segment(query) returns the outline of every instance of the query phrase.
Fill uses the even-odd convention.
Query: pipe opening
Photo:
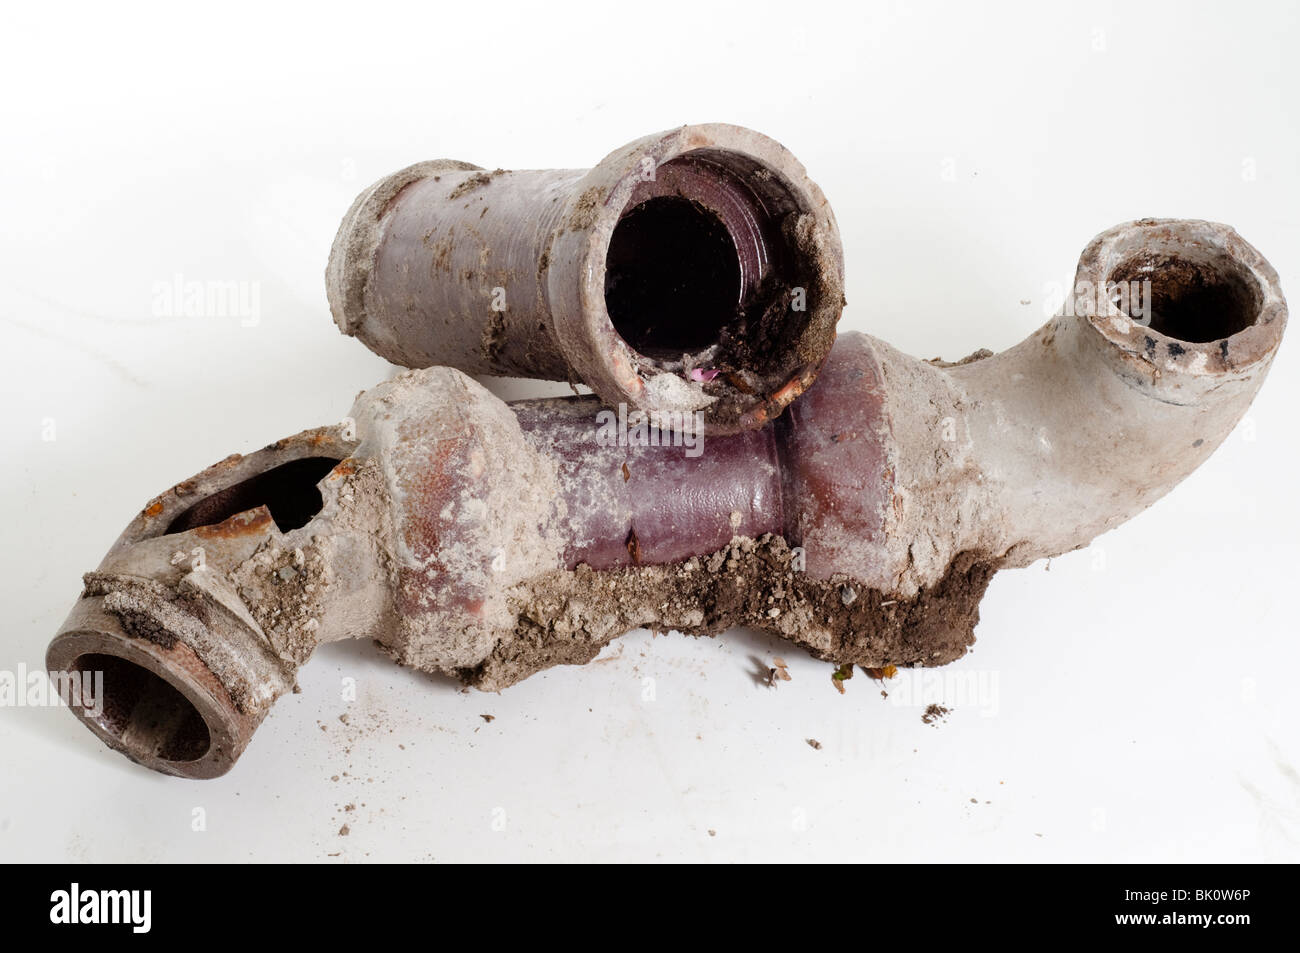
[[[670,372],[685,376],[697,370],[715,372],[701,380],[714,381],[709,393],[735,413],[788,382],[819,344],[804,339],[815,310],[826,324],[821,291],[821,258],[805,230],[810,222],[801,212],[803,200],[782,174],[747,153],[706,147],[675,156],[656,167],[652,178],[638,181],[611,234],[604,261],[605,311],[613,328],[651,373]],[[827,350],[833,337],[833,321],[823,342]]]
[[[1150,316],[1149,327],[1171,338],[1191,343],[1206,343],[1226,338],[1253,325],[1256,321],[1262,302],[1256,282],[1244,267],[1225,257],[1198,259],[1188,255],[1154,254],[1127,260],[1113,271],[1109,280],[1128,283],[1150,281]]]
[[[738,320],[741,297],[741,268],[735,244],[722,220],[701,205],[683,197],[664,196],[648,199],[626,212],[615,226],[607,254],[605,286],[606,306],[615,329],[632,348],[649,357],[680,358],[682,354],[701,350],[719,342],[726,327]]]
[[[187,531],[195,528],[220,524],[230,517],[265,505],[281,532],[287,532],[305,525],[322,509],[323,501],[317,485],[340,461],[330,457],[307,457],[285,463],[219,491],[196,503],[178,515],[168,526],[165,535]]]
[[[180,691],[154,672],[117,656],[96,653],[79,656],[72,666],[73,674],[103,672],[103,691],[94,699],[98,711],[82,706],[83,715],[116,738],[129,753],[136,757],[178,762],[196,761],[206,755],[211,745],[210,731],[198,710]]]

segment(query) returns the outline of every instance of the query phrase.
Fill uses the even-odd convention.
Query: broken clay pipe
[[[553,664],[587,662],[612,638],[637,626],[705,635],[739,624],[776,632],[824,659],[870,666],[942,664],[961,656],[972,641],[981,596],[993,571],[1074,549],[1145,508],[1201,463],[1235,426],[1261,384],[1283,333],[1287,313],[1274,270],[1230,228],[1196,221],[1144,220],[1104,232],[1086,248],[1066,312],[1005,353],[951,365],[917,361],[864,334],[842,336],[817,383],[784,416],[760,430],[691,443],[688,434],[658,434],[585,398],[505,404],[462,373],[446,368],[410,371],[361,395],[347,426],[303,433],[246,457],[232,457],[151,502],[110,550],[47,652],[50,671],[103,670],[101,710],[76,709],[101,739],[140,763],[171,774],[211,778],[229,769],[266,713],[319,643],[346,638],[372,638],[403,664],[495,690]],[[1150,279],[1141,321],[1096,298],[1095,290]]]
[[[395,364],[416,368],[443,365],[470,372],[586,383],[605,403],[665,414],[702,414],[706,433],[719,434],[757,427],[776,416],[809,385],[829,352],[843,305],[843,258],[837,226],[825,197],[786,148],[759,133],[731,125],[709,123],[650,135],[617,149],[591,170],[487,171],[450,159],[417,164],[381,180],[358,197],[339,228],[327,271],[327,295],[338,327]]]

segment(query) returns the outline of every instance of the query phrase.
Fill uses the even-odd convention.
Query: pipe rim
[[[1196,375],[1241,374],[1271,359],[1280,343],[1288,313],[1277,273],[1265,258],[1228,225],[1200,220],[1150,217],[1118,225],[1098,235],[1081,254],[1075,286],[1098,288],[1111,279],[1141,252],[1192,260],[1241,282],[1253,299],[1247,320],[1224,317],[1223,333],[1201,340],[1188,339],[1143,323],[1122,312],[1086,314],[1087,322],[1100,336],[1131,357]]]
[[[53,678],[79,671],[78,661],[88,656],[107,656],[140,669],[174,689],[202,720],[208,734],[207,748],[195,758],[168,758],[148,749],[126,729],[114,728],[106,714],[107,699],[99,699],[99,715],[79,703],[66,706],[105,744],[140,765],[168,775],[194,779],[211,779],[228,773],[249,742],[258,722],[241,713],[218,678],[189,646],[178,640],[167,646],[128,634],[115,617],[102,609],[99,598],[83,597],[71,613],[68,621],[46,650],[46,669]]]
[[[674,413],[704,412],[706,432],[724,434],[757,427],[774,418],[810,385],[830,351],[843,305],[843,254],[838,228],[826,198],[793,154],[775,140],[744,127],[719,123],[686,126],[644,138],[613,152],[582,179],[560,220],[548,280],[552,301],[558,303],[553,316],[557,334],[578,378],[609,404],[626,403],[641,410]],[[808,262],[817,261],[807,293],[808,309],[813,312],[774,385],[751,397],[728,419],[710,410],[711,402],[700,383],[677,376],[680,386],[658,387],[650,381],[668,372],[646,373],[647,362],[617,331],[606,307],[605,264],[613,233],[640,182],[647,156],[658,166],[689,154],[709,151],[738,154],[770,172],[795,201],[799,213],[806,215],[812,231],[804,243]]]

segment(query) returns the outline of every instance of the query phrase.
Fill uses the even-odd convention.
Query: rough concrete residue
[[[873,667],[942,665],[961,656],[973,642],[979,602],[996,567],[968,553],[958,557],[942,580],[909,599],[891,598],[843,576],[816,582],[792,567],[792,551],[783,538],[769,535],[757,540],[739,537],[721,551],[674,566],[647,566],[598,572],[587,567],[546,573],[513,588],[508,599],[517,620],[512,632],[503,634],[482,664],[454,672],[463,681],[485,690],[498,690],[555,664],[586,664],[612,639],[636,627],[712,636],[736,625],[772,631],[807,649],[815,657]],[[856,597],[846,605],[844,590],[854,589]]]
[[[299,666],[308,659],[318,643],[316,632],[319,618],[324,615],[323,602],[329,582],[327,565],[316,545],[286,548],[269,542],[231,573],[240,595],[276,652],[283,658]]]
[[[176,607],[177,593],[150,579],[126,577],[99,572],[91,572],[83,575],[83,598],[100,596],[104,597],[106,610],[115,615],[129,634],[136,638],[148,640],[167,648],[175,644],[177,630],[198,625],[193,606]],[[172,624],[160,620],[160,615]]]

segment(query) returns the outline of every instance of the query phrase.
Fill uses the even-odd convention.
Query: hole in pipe
[[[204,756],[210,748],[211,740],[207,725],[197,709],[180,691],[154,672],[119,657],[102,654],[87,654],[79,657],[71,668],[74,674],[103,672],[102,694],[91,700],[95,704],[81,708],[86,717],[114,736],[134,755],[176,762],[194,761]]]
[[[735,244],[723,223],[702,205],[684,198],[667,196],[649,199],[626,212],[614,228],[606,260],[605,296],[607,310],[616,331],[635,350],[649,357],[680,358],[682,354],[700,351],[718,342],[726,326],[740,319],[741,271]]]
[[[182,532],[202,526],[216,525],[237,514],[265,505],[282,533],[305,525],[322,509],[323,501],[316,484],[340,462],[337,458],[309,457],[285,463],[226,488],[205,498],[178,515],[169,525],[165,535]]]

